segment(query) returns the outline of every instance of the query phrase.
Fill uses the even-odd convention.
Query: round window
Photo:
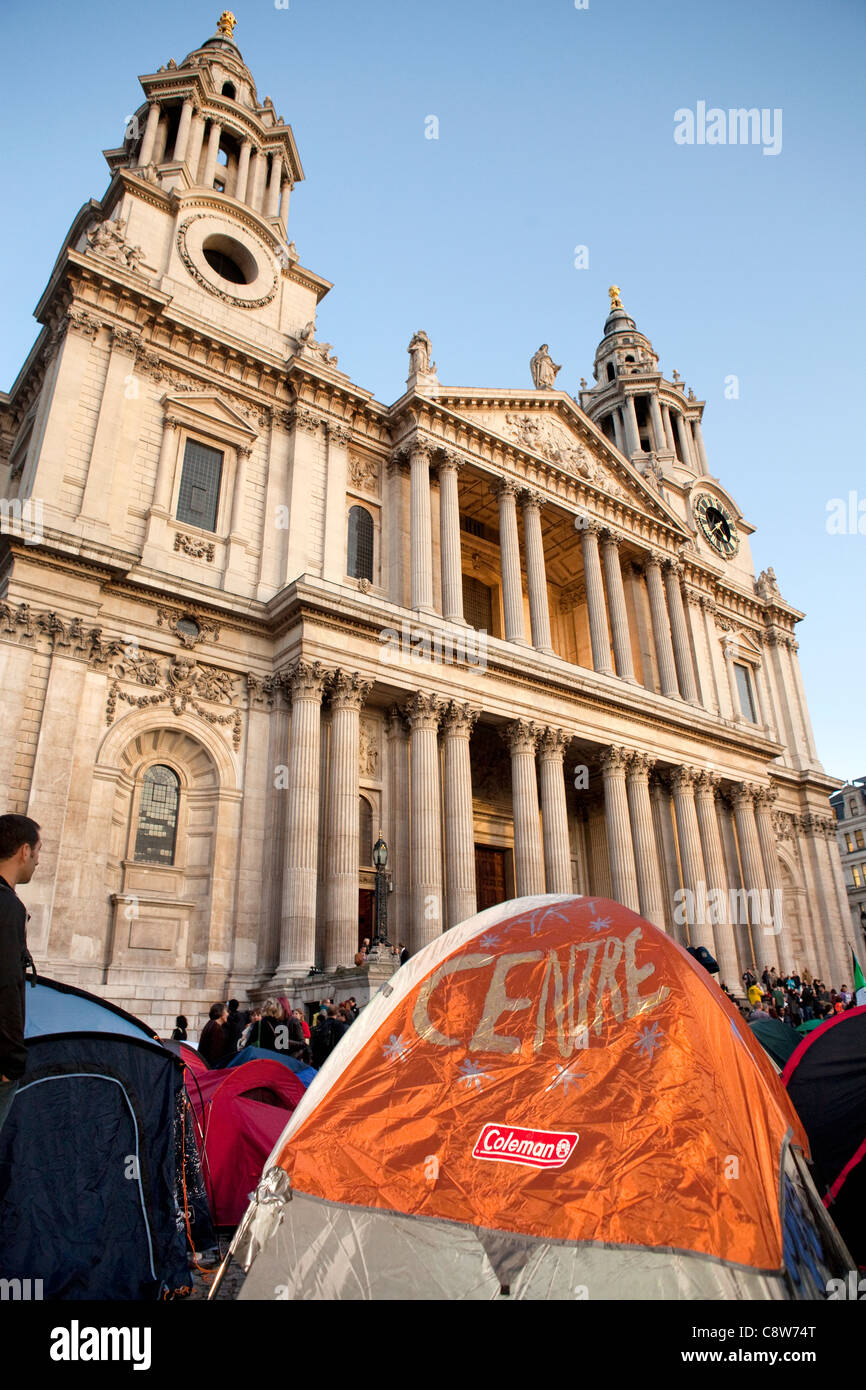
[[[198,638],[200,631],[199,626],[195,620],[189,617],[184,617],[177,621],[176,628],[177,633],[194,639]]]
[[[258,267],[252,254],[240,243],[225,235],[217,234],[206,238],[202,246],[202,253],[207,263],[214,272],[223,279],[233,284],[250,284],[258,277]]]

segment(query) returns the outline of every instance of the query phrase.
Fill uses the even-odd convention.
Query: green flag
[[[855,1003],[858,1005],[866,1005],[866,981],[855,953],[852,949]]]

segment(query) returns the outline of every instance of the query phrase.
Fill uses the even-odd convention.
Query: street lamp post
[[[390,946],[387,937],[387,893],[386,868],[388,856],[388,849],[380,830],[378,838],[373,848],[372,855],[376,871],[375,890],[376,931],[374,946]]]

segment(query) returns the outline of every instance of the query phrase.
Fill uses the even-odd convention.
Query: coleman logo
[[[501,1161],[539,1168],[561,1168],[571,1155],[579,1138],[578,1133],[569,1133],[524,1129],[501,1124],[486,1124],[480,1133],[472,1153],[473,1158],[492,1161]]]

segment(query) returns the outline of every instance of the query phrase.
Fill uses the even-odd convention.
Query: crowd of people
[[[198,1052],[211,1067],[223,1066],[235,1055],[247,1047],[284,1052],[304,1064],[320,1068],[361,1010],[352,996],[338,1005],[330,998],[320,1001],[311,1027],[300,1008],[292,1008],[286,997],[272,998],[241,1011],[237,999],[215,1003],[210,1007],[208,1020],[202,1029],[198,1044]],[[179,1014],[171,1038],[177,1041],[188,1041],[188,1019]]]
[[[830,989],[806,968],[800,974],[796,971],[777,971],[774,966],[765,966],[759,978],[753,970],[746,970],[742,977],[744,991],[749,1004],[740,1008],[749,1022],[767,1018],[779,1019],[795,1028],[812,1020],[822,1020],[854,1007],[856,1002],[853,994],[844,983],[840,990]],[[723,982],[721,988],[731,996],[731,992]]]

